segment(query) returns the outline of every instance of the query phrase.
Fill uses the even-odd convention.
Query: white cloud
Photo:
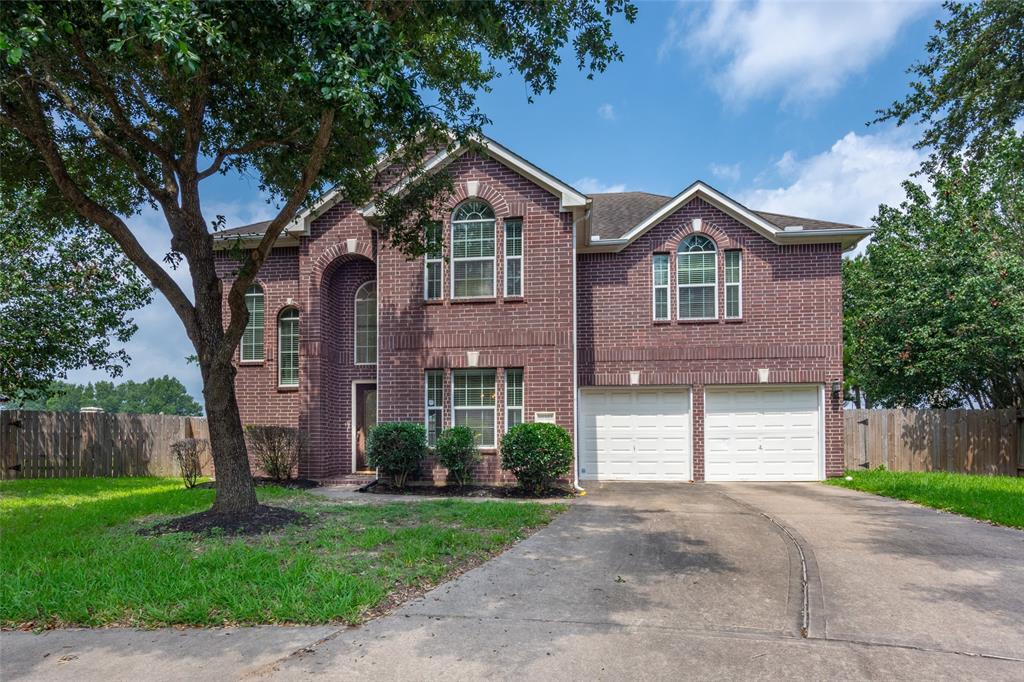
[[[711,163],[709,167],[713,176],[720,179],[735,182],[739,180],[741,176],[741,163],[730,164]]]
[[[735,194],[738,199],[753,209],[868,226],[880,203],[897,204],[905,197],[900,184],[919,168],[927,153],[913,148],[913,139],[906,131],[895,130],[871,135],[860,135],[850,131],[825,151],[804,160],[787,151],[773,167],[779,172],[775,186],[752,188]]]
[[[617,115],[613,105],[609,103],[603,103],[598,107],[597,112],[600,118],[609,121],[616,121]]]
[[[184,360],[195,352],[180,320],[162,294],[154,290],[152,302],[132,315],[139,330],[125,346],[132,362],[116,381],[130,380],[139,381],[168,374],[181,380],[192,396],[202,403],[202,383],[198,367]],[[163,258],[169,250],[170,234],[161,213],[148,208],[144,212],[127,220],[128,225],[151,257],[163,264]],[[218,215],[224,215],[228,227],[251,223],[271,216],[274,208],[257,199],[252,201],[210,202],[204,207],[204,213],[210,221]],[[80,383],[112,380],[105,372],[85,369],[69,373],[68,381]],[[164,266],[185,293],[192,299],[192,287],[187,265],[183,262],[176,271]]]
[[[596,178],[590,177],[584,177],[575,181],[572,186],[585,194],[606,193],[613,193],[626,191],[626,187],[624,183],[606,184]]]
[[[932,7],[932,3],[920,1],[886,2],[879,1],[779,2],[759,0],[753,4],[716,0],[710,6],[695,8],[693,4],[680,3],[679,11],[668,23],[665,38],[659,50],[659,58],[664,59],[679,50],[710,60],[716,87],[723,99],[737,104],[779,92],[786,102],[803,102],[834,93],[848,77],[863,71],[871,62],[880,57],[893,45],[902,27]]]

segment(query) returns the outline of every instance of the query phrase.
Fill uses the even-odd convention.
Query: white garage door
[[[795,481],[818,480],[823,477],[822,441],[821,437],[822,423],[818,386],[793,387],[709,388],[705,394],[705,478],[709,481]]]
[[[689,394],[687,389],[585,389],[580,392],[580,477],[589,480],[677,480],[686,481],[691,480]]]

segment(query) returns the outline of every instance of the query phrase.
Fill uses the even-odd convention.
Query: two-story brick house
[[[300,475],[327,480],[365,469],[365,435],[376,421],[414,421],[426,424],[430,440],[447,425],[464,424],[475,430],[484,456],[476,478],[490,482],[504,479],[497,447],[504,431],[519,421],[553,421],[574,435],[577,480],[815,480],[842,471],[842,342],[841,253],[869,234],[870,229],[750,210],[699,181],[672,197],[637,192],[585,195],[487,138],[481,149],[441,152],[426,162],[428,169],[445,168],[454,177],[455,193],[438,219],[445,251],[412,261],[375,240],[373,207],[355,206],[334,192],[287,227],[247,297],[252,319],[239,351],[238,393],[244,423],[291,424],[308,431],[310,446],[300,465]],[[221,246],[258,239],[266,223],[220,232]],[[226,252],[218,263],[227,277],[233,265]],[[426,475],[442,482],[446,471],[432,466]]]

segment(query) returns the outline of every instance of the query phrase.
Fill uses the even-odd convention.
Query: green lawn
[[[827,480],[829,484],[845,487],[918,503],[927,506],[1011,527],[1024,528],[1024,477],[988,476],[935,472],[894,472],[880,469],[865,471],[851,471],[846,474],[854,479],[848,482],[843,478]]]
[[[566,507],[494,501],[476,503],[456,500],[378,505],[347,505],[332,503],[307,493],[266,486],[258,491],[262,501],[312,514],[310,526],[291,526],[275,534],[237,538],[186,535],[140,536],[136,531],[161,519],[203,510],[212,503],[213,490],[186,490],[178,480],[151,478],[109,479],[22,480],[0,483],[0,619],[2,627],[36,627],[120,625],[156,626],[174,624],[205,625],[224,624],[358,622],[373,608],[386,603],[391,593],[433,585],[449,575],[506,547],[531,529],[547,523]]]

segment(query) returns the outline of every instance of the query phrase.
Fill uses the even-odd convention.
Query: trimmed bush
[[[278,481],[288,480],[297,466],[300,452],[303,442],[302,435],[297,428],[277,426],[250,425],[245,427],[249,447],[253,453],[257,466],[271,478]]]
[[[426,453],[426,434],[424,425],[418,423],[397,422],[378,424],[371,429],[367,441],[367,460],[369,464],[391,479],[397,487],[403,488],[409,476],[417,473]]]
[[[465,426],[457,426],[440,432],[433,451],[438,460],[447,470],[461,488],[471,479],[473,466],[482,459],[476,446],[474,432]]]
[[[521,487],[536,494],[552,487],[558,479],[570,473],[573,462],[573,454],[571,437],[565,429],[554,424],[540,423],[522,423],[509,430],[501,440],[502,468],[514,474]]]

